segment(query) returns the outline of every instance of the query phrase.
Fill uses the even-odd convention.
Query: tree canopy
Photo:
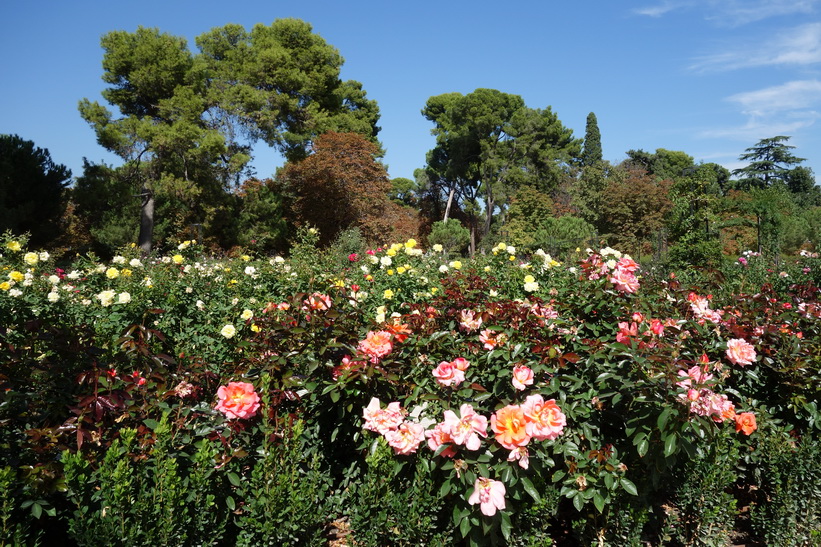
[[[54,163],[48,150],[35,147],[34,143],[15,135],[0,135],[0,232],[10,230],[16,233],[29,232],[32,245],[42,246],[55,239],[59,234],[58,224],[65,205],[64,190],[71,179],[71,171],[63,165]]]
[[[791,138],[787,136],[776,136],[769,138],[761,139],[755,146],[746,149],[746,153],[740,155],[739,159],[750,163],[745,167],[736,169],[732,171],[733,176],[738,178],[735,186],[740,189],[757,188],[761,189],[769,187],[776,183],[788,184],[790,176],[791,167],[805,161],[795,156],[790,151],[795,147],[785,143]]]
[[[427,173],[428,189],[440,199],[447,199],[451,193],[470,218],[471,230],[475,240],[476,221],[483,209],[485,220],[481,235],[488,234],[496,208],[504,205],[509,194],[524,184],[547,190],[555,186],[561,177],[565,166],[578,159],[581,149],[581,141],[572,137],[572,131],[564,127],[550,108],[542,110],[527,108],[521,97],[491,89],[478,89],[469,94],[451,93],[431,97],[422,111],[423,115],[435,125],[431,132],[436,138],[436,146],[427,155]]]
[[[151,248],[155,200],[166,202],[158,209],[175,220],[169,230],[178,232],[192,222],[212,226],[222,203],[247,172],[253,144],[260,139],[279,150],[289,159],[305,158],[316,135],[332,129],[359,132],[376,143],[378,109],[375,102],[367,99],[360,83],[339,79],[342,57],[303,21],[284,18],[268,26],[256,25],[250,32],[235,24],[211,30],[195,39],[201,53],[191,54],[185,39],[142,27],[135,32],[115,31],[102,36],[104,81],[110,85],[102,96],[120,112],[118,117],[96,101],[82,100],[78,108],[83,118],[95,129],[99,143],[124,159],[125,180],[138,189],[143,201],[140,243],[145,251]]]

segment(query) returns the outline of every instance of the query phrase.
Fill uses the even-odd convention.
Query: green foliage
[[[747,149],[745,154],[740,155],[739,160],[751,162],[746,167],[734,169],[732,175],[739,178],[733,182],[734,187],[744,190],[754,189],[764,189],[779,185],[787,185],[791,175],[790,167],[805,161],[795,156],[789,151],[796,147],[785,144],[791,138],[787,136],[777,136],[762,139],[755,145]]]
[[[318,543],[327,520],[327,485],[320,470],[320,453],[308,451],[303,436],[304,424],[298,420],[291,424],[287,418],[282,421],[281,429],[270,431],[262,443],[260,456],[253,465],[250,475],[240,480],[235,472],[229,470],[229,478],[235,488],[228,502],[231,510],[236,503],[238,515],[235,520],[239,531],[236,545],[245,546],[267,545],[276,546],[289,544],[314,545]],[[263,422],[263,429],[267,429],[274,425]]]
[[[430,248],[439,243],[447,252],[457,255],[464,255],[468,248],[470,241],[470,233],[467,228],[463,227],[461,223],[454,219],[452,219],[446,222],[442,221],[438,221],[433,224],[427,239]]]
[[[136,444],[138,430],[125,428],[120,431],[120,438],[113,441],[98,468],[94,468],[81,453],[64,452],[62,458],[71,501],[76,507],[68,524],[71,537],[81,545],[117,544],[126,545],[160,544],[164,545],[219,544],[227,519],[225,511],[216,505],[216,493],[221,485],[212,479],[216,449],[203,439],[189,461],[177,454],[172,444],[172,433],[167,414],[158,422],[154,422],[154,448],[142,458],[137,457],[141,451]]]
[[[818,543],[821,526],[821,448],[816,438],[808,436],[797,442],[777,431],[761,438],[761,444],[751,457],[757,461],[756,476],[759,490],[754,493],[751,514],[752,525],[768,545],[783,545],[787,546],[812,545]]]
[[[597,121],[596,115],[592,112],[587,115],[583,150],[581,156],[581,164],[586,167],[595,165],[602,160],[601,136]]]
[[[42,149],[16,135],[0,135],[0,232],[10,230],[16,233],[29,233],[33,245],[43,246],[53,241],[60,235],[59,222],[66,203],[64,192],[71,179],[71,171],[63,165],[53,163],[48,149]]]
[[[710,440],[698,450],[696,456],[675,472],[677,488],[673,498],[665,506],[664,543],[673,542],[683,545],[708,546],[722,546],[728,543],[735,524],[736,510],[736,501],[730,490],[735,482],[737,475],[735,469],[739,456],[738,448],[734,440],[727,436],[722,435]]]
[[[444,546],[453,544],[453,531],[448,521],[447,500],[438,494],[435,467],[419,457],[397,462],[392,455],[392,451],[382,437],[373,441],[368,449],[363,476],[357,477],[345,500],[378,500],[378,503],[359,504],[351,502],[347,514],[355,544],[372,547],[387,545],[407,546],[420,545]]]

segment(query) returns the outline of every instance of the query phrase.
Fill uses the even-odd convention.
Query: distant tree
[[[673,151],[660,148],[653,153],[649,153],[643,150],[631,150],[627,151],[628,159],[624,162],[626,167],[635,167],[644,169],[647,173],[661,180],[665,179],[675,181],[687,176],[696,166],[693,157],[681,151]]]
[[[165,225],[168,236],[187,229],[193,223],[203,224],[205,231],[219,238],[233,203],[231,193],[248,170],[252,147],[259,139],[280,150],[289,160],[305,157],[314,138],[326,130],[360,131],[375,141],[378,112],[375,102],[367,100],[359,82],[342,82],[338,77],[343,60],[338,51],[312,32],[311,25],[292,18],[254,27],[250,32],[238,25],[215,28],[196,39],[200,54],[191,54],[185,39],[141,27],[135,32],[115,31],[102,36],[104,80],[110,87],[103,91],[103,97],[120,112],[118,117],[96,102],[85,99],[79,105],[81,115],[94,129],[100,144],[124,159],[122,178],[142,200],[139,245],[147,253],[153,243],[155,207]]]
[[[103,257],[113,256],[116,249],[134,241],[138,234],[139,226],[136,221],[139,217],[140,207],[138,200],[134,198],[134,186],[122,178],[126,172],[104,164],[96,164],[83,159],[83,174],[77,178],[71,190],[71,200],[74,206],[73,214],[91,237],[91,242],[83,242],[90,250]]]
[[[608,237],[608,242],[621,250],[633,253],[646,253],[650,251],[650,241],[664,226],[673,205],[669,195],[673,182],[665,179],[660,180],[641,169],[628,166],[622,169],[618,176],[610,177],[604,196],[604,201],[607,205],[602,219],[602,224]]]
[[[8,230],[19,234],[25,232],[30,233],[30,244],[34,247],[44,247],[59,236],[59,221],[65,207],[64,192],[71,178],[71,171],[63,165],[54,163],[47,149],[42,149],[16,135],[0,135],[0,232]]]
[[[517,188],[526,184],[548,190],[557,184],[564,167],[577,159],[581,151],[579,140],[573,138],[571,130],[564,128],[552,110],[527,109],[521,97],[490,89],[478,89],[469,94],[451,93],[431,97],[421,113],[435,125],[432,131],[436,138],[436,146],[427,156],[427,182],[429,188],[438,192],[437,198],[444,202],[452,199],[469,218],[468,223],[471,233],[471,252],[475,246],[480,217],[484,216],[479,236],[487,235],[497,210],[504,207],[507,197]]]
[[[237,192],[238,202],[238,214],[236,226],[238,244],[262,253],[271,252],[282,249],[286,239],[288,226],[284,216],[284,207],[282,195],[277,191],[275,182],[270,179],[261,180],[252,178],[243,182]]]
[[[608,185],[610,177],[613,176],[614,169],[609,162],[602,161],[592,165],[588,166],[581,170],[578,178],[569,187],[572,208],[578,216],[601,231],[605,231],[601,219],[606,214],[605,191]]]
[[[388,206],[391,187],[385,168],[377,159],[380,151],[374,144],[358,134],[328,132],[318,137],[313,144],[313,153],[301,161],[289,162],[278,174],[277,179],[285,194],[289,196],[289,208],[296,223],[314,226],[319,230],[321,243],[326,245],[334,240],[339,232],[348,228],[358,227],[369,242],[383,242],[390,239],[392,229],[385,215]]]
[[[755,146],[746,149],[746,153],[741,155],[739,159],[750,163],[745,167],[733,170],[732,174],[736,178],[735,187],[743,190],[753,188],[761,189],[770,187],[777,183],[787,184],[790,177],[791,167],[805,161],[795,156],[789,151],[796,147],[785,144],[791,138],[787,136],[777,136],[760,140]]]
[[[603,160],[602,152],[600,132],[595,114],[592,112],[587,115],[584,143],[581,158],[581,162],[584,167],[591,166]]]
[[[417,188],[417,182],[411,179],[402,177],[397,177],[391,180],[391,187],[390,198],[396,202],[404,205],[413,206],[416,204],[417,198],[415,191]]]

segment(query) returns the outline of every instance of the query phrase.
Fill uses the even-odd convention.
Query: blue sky
[[[0,21],[0,75],[0,133],[17,134],[50,151],[52,158],[81,175],[82,159],[120,163],[96,143],[93,131],[79,116],[76,105],[82,97],[103,102],[100,36],[111,30],[134,30],[141,25],[188,38],[194,51],[193,38],[212,28],[235,22],[247,27],[288,17],[304,19],[346,59],[341,78],[359,80],[381,109],[380,135],[391,177],[409,177],[425,163],[425,153],[433,146],[432,125],[419,114],[429,96],[455,91],[467,94],[480,86],[520,95],[530,108],[552,108],[562,122],[582,138],[589,111],[597,115],[605,160],[621,161],[629,149],[667,149],[684,151],[699,161],[719,163],[731,169],[742,166],[737,157],[762,138],[788,134],[795,151],[820,177],[821,165],[821,0],[648,0],[644,2],[472,1],[278,1],[144,0],[139,3],[95,0],[39,1],[5,3]],[[271,175],[281,160],[276,153],[259,149],[254,165],[260,177]]]

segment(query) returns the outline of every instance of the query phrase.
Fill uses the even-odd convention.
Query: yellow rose
[[[124,269],[121,271],[121,275],[125,277],[130,277],[132,274],[132,270],[128,269]]]
[[[407,271],[405,267],[401,266],[399,266],[396,271],[398,274],[402,274],[406,272]]]
[[[21,250],[21,244],[17,241],[11,241],[7,243],[7,246],[11,251],[18,252]]]
[[[114,279],[118,277],[120,275],[119,271],[115,268],[111,267],[113,268],[108,268],[105,273],[106,277],[110,279]]]
[[[411,238],[405,243],[405,248],[410,249],[414,248],[417,244],[417,242],[415,239]]]
[[[393,298],[395,292],[390,289],[386,289],[383,294],[383,297],[388,300]]]
[[[395,249],[391,248],[387,250],[386,253],[389,256],[394,256],[398,253],[397,252]]]
[[[386,273],[387,273],[388,276],[392,276],[395,273],[393,269],[388,269]]]
[[[261,327],[260,327],[256,324],[254,324],[250,327],[253,332],[257,333],[261,331]]]
[[[24,255],[24,259],[23,257],[25,263],[31,266],[35,265],[39,260],[39,255],[33,252],[29,252]]]
[[[3,282],[1,283],[0,284],[0,290],[7,291],[11,288],[11,284],[8,282]]]
[[[176,264],[180,264],[184,261],[184,257],[182,255],[178,254],[177,254],[172,257],[172,261]]]

